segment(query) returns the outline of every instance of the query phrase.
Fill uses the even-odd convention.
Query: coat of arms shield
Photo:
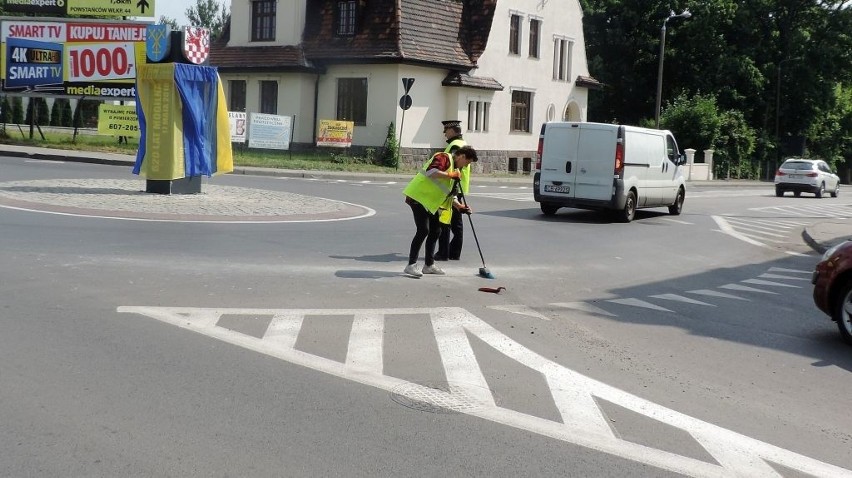
[[[183,34],[183,45],[182,50],[185,58],[192,63],[198,65],[205,63],[208,57],[210,48],[210,35],[208,30],[204,28],[190,27],[184,27]]]
[[[168,25],[164,24],[156,24],[154,25],[147,25],[146,30],[146,55],[149,61],[156,63],[161,61],[169,55],[171,45],[170,41],[171,31]]]

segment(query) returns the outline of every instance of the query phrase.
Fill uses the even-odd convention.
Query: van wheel
[[[622,222],[628,223],[632,221],[635,217],[636,205],[636,195],[634,191],[629,191],[626,200],[625,205],[623,210],[618,213],[618,219]]]
[[[545,203],[541,203],[540,206],[542,213],[547,216],[551,216],[555,215],[559,208],[560,207],[552,204]]]
[[[681,215],[685,194],[683,188],[679,188],[676,198],[674,203],[668,207],[669,213],[672,215]]]

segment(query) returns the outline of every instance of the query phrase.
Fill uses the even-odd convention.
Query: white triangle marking
[[[551,319],[537,312],[531,308],[525,305],[504,305],[502,306],[488,306],[487,308],[496,310],[500,310],[521,315],[523,315],[543,320],[549,321]]]
[[[777,295],[777,293],[775,292],[744,286],[737,284],[727,284],[725,285],[719,286],[719,288],[733,290],[745,291],[752,292],[756,292],[768,294]]]
[[[745,298],[739,297],[734,295],[712,290],[704,289],[697,290],[687,291],[689,293],[707,296],[714,297],[732,299],[744,301],[751,301]]]
[[[675,294],[662,294],[658,295],[653,295],[649,297],[655,298],[675,301],[688,303],[698,305],[702,305],[706,306],[717,307],[713,304],[711,304]]]
[[[790,280],[805,281],[809,281],[809,278],[799,277],[791,277],[782,275],[766,273],[761,275],[757,277],[769,279],[783,279]]]
[[[674,312],[670,310],[665,308],[639,299],[633,298],[627,298],[623,299],[611,299],[606,301],[625,305],[644,308],[661,311],[670,312]]]
[[[811,274],[812,272],[813,271],[808,271],[792,269],[784,268],[772,267],[767,271],[772,272],[786,272],[790,273]]]
[[[771,281],[762,280],[758,279],[748,279],[740,282],[758,285],[773,286],[792,288],[801,288],[801,286],[794,285]]]
[[[605,310],[585,302],[567,302],[563,303],[554,303],[548,304],[555,307],[566,308],[580,311],[593,314],[608,316],[613,317],[617,317],[616,315],[609,312]]]

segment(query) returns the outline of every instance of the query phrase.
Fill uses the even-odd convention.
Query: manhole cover
[[[480,391],[493,397],[493,393],[489,390],[477,386],[466,384],[450,384],[445,383],[407,383],[393,388],[390,393],[391,399],[395,402],[408,408],[424,412],[445,414],[454,413],[468,413],[482,408],[487,405],[483,399],[478,398],[466,390],[475,390]]]

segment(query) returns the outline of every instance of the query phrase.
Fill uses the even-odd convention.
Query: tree
[[[12,97],[11,102],[12,103],[11,108],[12,113],[11,116],[11,122],[15,124],[24,124],[24,119],[23,102],[21,97],[15,96],[17,97]]]
[[[176,19],[171,18],[164,15],[161,15],[157,23],[160,24],[167,25],[169,26],[171,30],[179,30],[179,26]]]
[[[67,100],[63,100],[61,111],[61,116],[60,125],[66,127],[72,126],[72,112],[70,100],[65,99]]]
[[[215,0],[196,0],[196,5],[187,9],[185,13],[190,22],[190,25],[194,27],[203,27],[210,31],[211,41],[219,38],[224,28],[230,17],[230,13],[227,7],[224,3],[220,4]]]

